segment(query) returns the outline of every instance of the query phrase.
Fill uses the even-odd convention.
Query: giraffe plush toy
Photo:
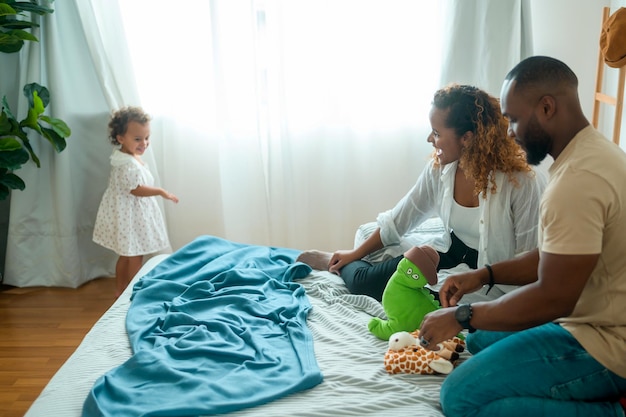
[[[383,340],[388,340],[392,334],[402,331],[411,332],[418,328],[426,314],[440,308],[440,304],[425,286],[427,284],[433,285],[438,282],[437,273],[437,268],[439,261],[439,254],[431,246],[418,246],[410,249],[404,253],[404,257],[399,263],[396,270],[387,283],[382,296],[382,305],[388,320],[375,317],[369,321],[368,328],[372,334]]]
[[[459,358],[459,354],[465,350],[465,345],[464,341],[457,337],[453,338],[438,345],[439,351],[433,351],[423,348],[419,343],[419,329],[411,333],[407,332],[399,332],[392,335],[389,340],[389,348],[386,353],[384,359],[384,363],[386,371],[391,374],[405,373],[420,374],[449,374],[453,369],[456,362]]]

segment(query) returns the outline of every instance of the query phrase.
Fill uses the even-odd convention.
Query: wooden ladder
[[[619,145],[623,107],[624,94],[626,77],[626,66],[619,68],[617,93],[616,96],[611,96],[602,92],[603,79],[605,66],[603,55],[601,50],[599,50],[596,84],[594,98],[592,121],[592,125],[597,129],[598,127],[600,111],[600,104],[603,103],[610,105],[615,106],[615,110],[613,126],[613,134],[612,136],[613,142]],[[610,7],[603,7],[602,28],[610,15]]]

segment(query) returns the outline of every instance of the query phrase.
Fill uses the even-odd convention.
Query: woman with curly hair
[[[545,180],[536,174],[528,164],[523,150],[508,133],[508,121],[502,116],[498,100],[480,89],[472,86],[452,84],[435,92],[429,117],[432,129],[427,141],[436,147],[431,159],[413,187],[393,209],[379,214],[375,231],[356,248],[329,253],[312,250],[303,252],[298,259],[316,269],[328,270],[341,276],[352,293],[365,294],[381,300],[386,284],[404,255],[374,264],[362,258],[387,247],[399,244],[403,236],[430,218],[438,217],[442,220],[445,231],[441,237],[428,244],[438,251],[440,259],[438,270],[452,268],[464,263],[473,269],[512,257],[537,247],[539,200],[545,186]],[[507,288],[498,288],[489,294],[492,298],[502,294]]]

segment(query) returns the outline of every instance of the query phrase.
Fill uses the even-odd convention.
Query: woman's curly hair
[[[140,107],[126,106],[112,113],[108,126],[109,132],[109,139],[112,144],[118,145],[117,135],[123,135],[127,132],[128,124],[132,121],[138,122],[142,125],[148,123],[152,118]]]
[[[475,195],[482,194],[484,198],[489,190],[493,195],[497,190],[495,178],[491,173],[497,171],[507,173],[510,181],[517,185],[515,174],[521,172],[531,172],[531,168],[527,162],[525,152],[508,133],[508,122],[503,116],[500,109],[499,100],[476,87],[466,85],[452,84],[437,91],[434,96],[433,106],[441,110],[449,110],[446,122],[446,127],[454,129],[459,137],[469,131],[474,134],[474,139],[463,148],[459,163],[468,178],[473,178],[475,182]],[[439,164],[438,158],[434,155],[435,163]]]

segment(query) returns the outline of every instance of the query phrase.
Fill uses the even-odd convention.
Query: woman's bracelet
[[[487,264],[485,264],[485,268],[486,268],[489,274],[489,278],[488,289],[485,294],[488,294],[491,289],[493,288],[494,284],[495,284],[493,271],[491,265]]]

